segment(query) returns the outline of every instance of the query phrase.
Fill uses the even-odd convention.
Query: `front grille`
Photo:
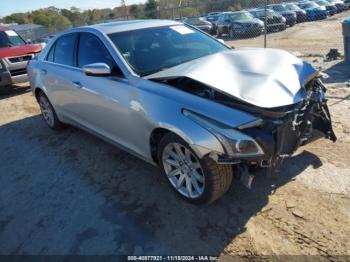
[[[22,75],[27,73],[27,72],[26,68],[21,68],[23,69],[10,70],[11,77],[12,76],[17,76]]]
[[[32,55],[24,55],[26,56],[22,56],[9,58],[9,61],[12,63],[16,63],[26,61],[28,61],[32,59]]]
[[[268,24],[281,23],[282,23],[282,19],[278,17],[270,17],[272,18],[268,18],[267,21]]]
[[[259,24],[248,24],[250,23],[244,25],[246,26],[244,27],[249,28],[258,28],[259,26]]]

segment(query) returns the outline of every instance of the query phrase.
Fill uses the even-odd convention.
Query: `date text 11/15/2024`
[[[172,256],[168,255],[170,256],[128,256],[127,259],[129,261],[218,261],[218,257],[216,256],[209,256],[205,255],[195,256]]]

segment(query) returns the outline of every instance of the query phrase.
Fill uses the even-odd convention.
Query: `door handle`
[[[81,83],[78,81],[73,81],[73,86],[76,88],[82,88],[83,87]]]

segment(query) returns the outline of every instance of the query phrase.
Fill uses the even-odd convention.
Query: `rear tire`
[[[37,98],[42,114],[43,118],[45,122],[50,128],[54,130],[58,130],[62,128],[65,125],[61,122],[60,122],[54,109],[48,98],[43,91],[40,91],[38,95],[37,94]]]
[[[235,33],[232,27],[231,29],[230,27],[229,32],[229,38],[232,39],[236,38],[235,35]]]
[[[207,156],[201,159],[200,159],[186,142],[176,135],[172,133],[168,133],[162,138],[158,147],[158,156],[160,167],[162,172],[169,181],[169,183],[174,190],[184,199],[188,202],[196,205],[209,204],[221,197],[230,187],[232,180],[232,165],[218,165],[214,160]],[[190,189],[191,193],[188,192],[187,181],[190,181]],[[180,154],[177,153],[180,148]],[[177,176],[173,174],[177,172]],[[196,182],[191,182],[196,179]],[[196,188],[201,190],[196,191]]]

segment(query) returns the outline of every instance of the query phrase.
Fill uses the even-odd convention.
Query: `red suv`
[[[14,31],[10,29],[4,27],[0,27],[0,86],[4,86],[27,81],[27,72],[26,68],[28,61],[32,59],[35,55],[41,51],[41,47],[38,45],[28,44]]]

